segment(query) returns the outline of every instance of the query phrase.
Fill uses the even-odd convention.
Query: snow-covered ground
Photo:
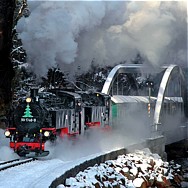
[[[57,140],[56,144],[47,143],[47,148],[50,152],[50,155],[45,158],[42,158],[36,161],[19,166],[0,172],[0,188],[11,188],[15,187],[22,188],[44,188],[49,187],[52,181],[60,176],[69,169],[83,162],[87,159],[91,159],[103,154],[123,147],[126,145],[133,143],[134,140],[131,140],[119,134],[118,135],[111,133],[97,132],[99,131],[92,130],[88,135],[83,137],[81,136],[76,140],[71,141],[69,140]],[[19,157],[9,148],[9,139],[5,138],[3,130],[0,130],[0,140],[1,144],[0,151],[0,162],[17,158]]]
[[[45,158],[42,158],[36,161],[22,165],[6,170],[0,172],[0,188],[16,188],[14,187],[23,188],[45,188],[49,187],[53,180],[54,180],[63,174],[68,170],[76,166],[85,161],[96,157],[108,152],[119,149],[135,143],[135,140],[128,139],[128,138],[120,134],[97,132],[94,130],[86,137],[79,136],[78,140],[71,141],[69,140],[57,140],[56,144],[47,143],[47,148],[50,152],[50,155]],[[3,161],[18,158],[18,156],[8,147],[9,139],[6,139],[4,135],[4,131],[0,129],[0,140],[1,144],[0,151],[0,162]],[[63,188],[63,185],[58,186]]]
[[[59,159],[55,159],[41,160],[36,161],[19,166],[0,172],[0,188],[16,188],[14,187],[21,188],[45,188],[49,187],[53,180],[57,178],[73,167],[83,162],[87,159],[89,158],[93,158],[97,156],[97,154],[85,157],[71,161],[66,161],[66,162]]]

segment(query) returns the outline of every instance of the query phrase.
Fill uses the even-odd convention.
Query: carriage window
[[[82,105],[80,98],[79,100],[76,100],[76,109],[77,111],[81,111]]]
[[[74,108],[75,106],[74,98],[66,97],[61,97],[61,103],[64,108]]]

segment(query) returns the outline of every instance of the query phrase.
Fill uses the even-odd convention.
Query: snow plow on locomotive
[[[57,137],[58,136],[62,137],[66,136],[70,137],[79,135],[84,134],[85,130],[91,127],[99,127],[104,128],[109,126],[110,109],[110,96],[96,92],[89,93],[87,92],[80,93],[64,91],[59,89],[48,91],[50,92],[38,92],[38,89],[31,89],[30,96],[22,98],[12,112],[10,125],[5,132],[5,136],[10,139],[10,146],[19,156],[30,157],[40,157],[47,156],[50,152],[45,150],[45,144],[47,140],[54,142]]]

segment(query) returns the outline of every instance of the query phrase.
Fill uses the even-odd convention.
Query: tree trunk
[[[0,115],[5,113],[6,108],[6,104],[7,106],[10,102],[12,97],[11,86],[11,82],[14,75],[13,67],[10,58],[10,54],[12,46],[12,37],[13,19],[15,7],[15,1],[17,0],[0,0]]]

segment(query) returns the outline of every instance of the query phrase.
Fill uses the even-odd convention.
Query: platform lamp
[[[148,108],[148,115],[150,118],[150,114],[151,100],[151,89],[152,89],[154,85],[153,81],[151,81],[147,80],[146,83],[146,87],[148,87],[148,93],[149,91],[148,96],[148,101],[149,99]]]

